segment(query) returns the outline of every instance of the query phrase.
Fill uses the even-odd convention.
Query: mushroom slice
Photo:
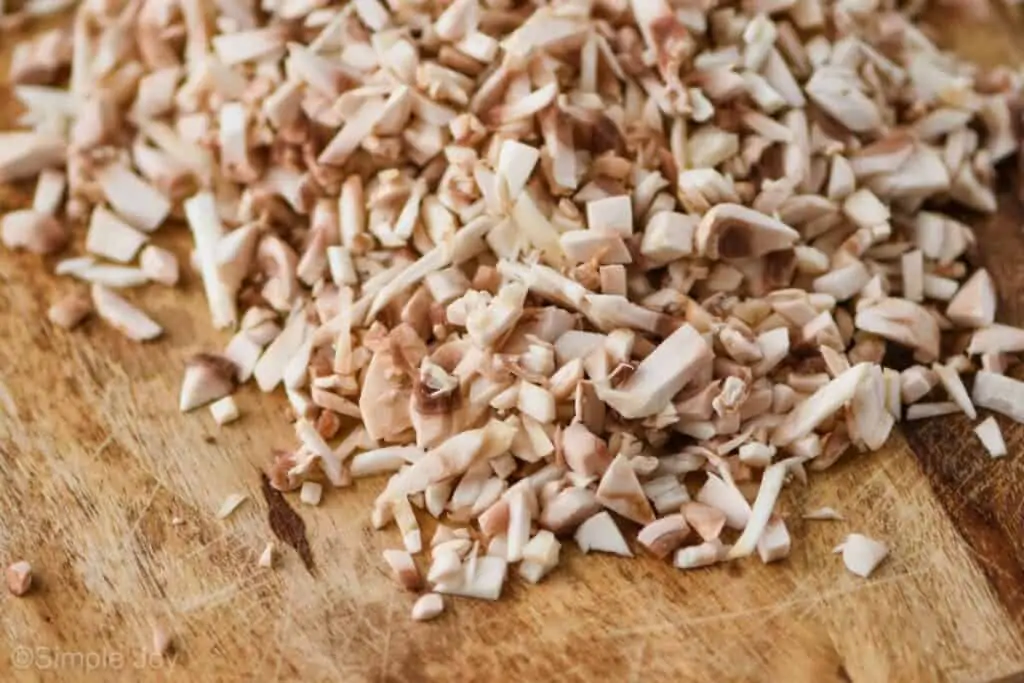
[[[752,553],[756,548],[771,519],[775,504],[781,491],[790,467],[791,461],[783,461],[768,467],[763,474],[758,494],[742,533],[726,555],[726,559],[733,559],[746,556]]]
[[[7,213],[0,220],[0,243],[11,249],[23,248],[33,253],[45,255],[57,252],[64,248],[69,239],[68,231],[54,216],[31,209],[24,209]]]
[[[233,326],[237,321],[237,311],[234,294],[223,280],[219,272],[217,257],[217,244],[224,234],[224,229],[217,210],[216,199],[212,193],[205,192],[196,195],[185,202],[184,206],[187,219],[194,238],[203,283],[214,326],[220,329]]]
[[[610,514],[605,510],[594,515],[582,523],[577,529],[575,535],[576,543],[585,554],[592,551],[609,553],[627,557],[634,557],[624,537]]]
[[[715,260],[720,258],[735,259],[760,257],[772,252],[791,248],[799,238],[799,233],[780,221],[754,210],[738,204],[724,203],[715,206],[705,214],[697,228],[696,238],[699,252],[708,258]]]

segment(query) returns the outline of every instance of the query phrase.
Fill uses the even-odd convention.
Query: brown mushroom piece
[[[792,248],[800,236],[797,231],[778,220],[747,207],[738,204],[727,203],[717,205],[705,214],[697,228],[697,245],[700,253],[713,260],[722,258],[729,259],[756,258],[774,252]]]

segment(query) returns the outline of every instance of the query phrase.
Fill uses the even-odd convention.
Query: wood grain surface
[[[795,542],[790,559],[767,567],[754,560],[685,573],[648,558],[626,560],[564,552],[562,566],[538,587],[513,580],[498,604],[453,600],[442,618],[430,624],[413,623],[407,616],[414,597],[398,590],[379,560],[382,548],[399,546],[397,531],[372,532],[367,514],[379,480],[328,493],[319,508],[300,507],[296,497],[268,493],[259,474],[272,448],[292,445],[283,399],[246,388],[237,396],[244,418],[220,430],[205,411],[182,417],[175,408],[181,367],[190,353],[222,347],[227,337],[210,329],[197,277],[188,276],[176,292],[155,286],[136,298],[169,332],[160,342],[139,346],[93,320],[72,334],[53,328],[43,317],[49,303],[74,285],[49,275],[52,262],[2,251],[0,255],[0,564],[27,558],[37,570],[38,588],[25,598],[0,597],[0,680],[325,681],[865,681],[984,681],[1014,678],[1024,666],[1024,428],[1001,420],[1012,455],[1000,462],[989,461],[963,418],[926,421],[897,433],[879,453],[850,457],[803,488],[788,489],[783,504]],[[982,248],[978,258],[992,270],[1001,291],[1003,320],[1024,324],[1023,214],[1012,199],[1004,200],[998,217],[976,224]],[[934,23],[945,44],[986,63],[1021,63],[1021,23],[1000,9],[998,20],[977,27],[944,14]],[[888,541],[892,555],[868,581],[848,574],[830,549],[854,530]],[[174,634],[175,656],[164,660],[145,657],[156,621]],[[845,522],[803,522],[799,513],[825,504],[843,511]],[[164,228],[156,239],[185,257],[189,240],[185,230]],[[227,521],[214,517],[223,498],[236,491],[250,497]],[[259,569],[255,560],[270,539],[284,549],[274,570]],[[23,202],[29,188],[0,188],[0,212]],[[0,89],[0,121],[11,121],[10,92]],[[13,43],[13,37],[0,35],[0,73]]]

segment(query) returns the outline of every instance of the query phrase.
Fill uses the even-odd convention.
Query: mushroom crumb
[[[31,589],[33,579],[32,566],[26,561],[18,561],[7,567],[6,574],[7,585],[10,592],[14,595],[20,597],[24,595]]]
[[[849,534],[841,546],[841,550],[844,564],[850,572],[862,577],[867,578],[889,553],[888,547],[883,543],[859,534]]]
[[[999,458],[1007,455],[1007,447],[1000,428],[994,417],[990,416],[976,426],[974,430],[985,449],[992,458]]]
[[[152,646],[153,654],[162,657],[172,653],[173,645],[173,638],[169,631],[160,623],[155,623],[152,628]]]
[[[247,494],[233,493],[226,497],[217,513],[217,519],[225,519],[231,515],[238,507],[248,499]]]
[[[412,619],[416,621],[429,621],[439,616],[444,610],[444,601],[441,595],[434,593],[428,593],[417,599],[412,608],[411,615]]]
[[[1024,423],[1024,384],[1007,373],[1024,349],[1024,329],[995,322],[999,296],[989,270],[973,267],[984,244],[957,215],[996,210],[996,182],[1019,143],[1014,126],[1024,78],[1008,70],[996,79],[936,47],[906,8],[887,3],[795,3],[535,2],[515,6],[471,0],[398,4],[359,0],[346,6],[317,2],[152,4],[111,21],[109,2],[73,3],[74,27],[42,31],[16,44],[9,78],[22,113],[14,131],[0,133],[0,182],[35,182],[30,204],[0,214],[0,242],[7,248],[56,257],[54,275],[88,283],[90,290],[54,302],[47,314],[54,326],[71,330],[90,313],[134,342],[157,340],[166,322],[213,325],[223,338],[185,361],[178,406],[183,413],[206,405],[220,426],[239,418],[233,392],[248,381],[286,396],[296,444],[267,465],[273,486],[315,506],[328,488],[381,484],[368,516],[374,528],[397,526],[403,547],[383,554],[403,588],[428,589],[411,610],[417,621],[438,616],[445,595],[498,600],[511,570],[531,584],[558,572],[562,543],[573,537],[580,549],[632,557],[632,545],[683,570],[758,557],[764,562],[782,561],[800,541],[781,510],[789,486],[855,452],[881,449],[898,422],[989,409]],[[157,246],[172,219],[184,219],[193,242],[191,261],[206,311],[175,311],[151,293],[190,277],[187,257]],[[888,552],[882,543],[852,534],[842,548],[847,567],[866,577]],[[993,458],[1008,450],[991,417],[975,428]],[[246,497],[233,493],[217,515],[225,519]],[[914,361],[901,372],[884,364],[901,355]],[[805,519],[841,519],[823,507]],[[273,565],[270,544],[257,562]]]
[[[268,542],[264,549],[261,553],[257,561],[258,566],[262,568],[271,568],[273,567],[276,550],[275,546],[272,542]]]

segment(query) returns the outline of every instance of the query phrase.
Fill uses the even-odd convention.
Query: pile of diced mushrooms
[[[1024,344],[1024,330],[995,323],[996,294],[991,276],[963,259],[976,246],[973,231],[957,217],[994,212],[996,167],[1017,151],[1009,102],[1019,93],[1020,75],[1005,68],[982,70],[939,50],[916,23],[889,0],[676,0],[558,0],[537,5],[506,0],[354,0],[342,7],[319,0],[85,0],[70,23],[18,43],[10,67],[24,131],[0,133],[0,182],[38,178],[32,206],[2,216],[3,244],[47,255],[65,249],[76,225],[85,230],[84,253],[57,262],[56,273],[88,283],[92,291],[52,303],[51,321],[71,328],[91,312],[134,340],[158,339],[162,324],[118,294],[124,288],[176,286],[180,267],[173,253],[148,242],[155,231],[182,218],[195,238],[191,266],[202,283],[214,327],[224,330],[225,348],[197,356],[184,369],[181,411],[209,404],[219,424],[240,416],[230,394],[252,378],[264,393],[284,387],[299,444],[267,465],[272,484],[316,505],[322,493],[377,474],[390,476],[368,517],[376,528],[396,523],[404,545],[383,557],[404,587],[430,590],[415,605],[413,617],[428,620],[443,610],[442,594],[498,599],[512,564],[524,580],[536,583],[559,565],[560,539],[573,538],[581,549],[630,556],[637,548],[687,569],[758,555],[766,563],[786,557],[792,541],[775,503],[788,482],[884,444],[897,421],[987,408],[1024,422],[1024,384],[1003,374]],[[853,533],[840,548],[851,571],[866,576],[887,553],[884,543]],[[1006,451],[997,423],[989,418],[976,431],[994,457]],[[29,0],[8,25],[75,3]],[[882,364],[892,346],[913,364],[898,370]],[[837,519],[827,507],[810,518]]]

